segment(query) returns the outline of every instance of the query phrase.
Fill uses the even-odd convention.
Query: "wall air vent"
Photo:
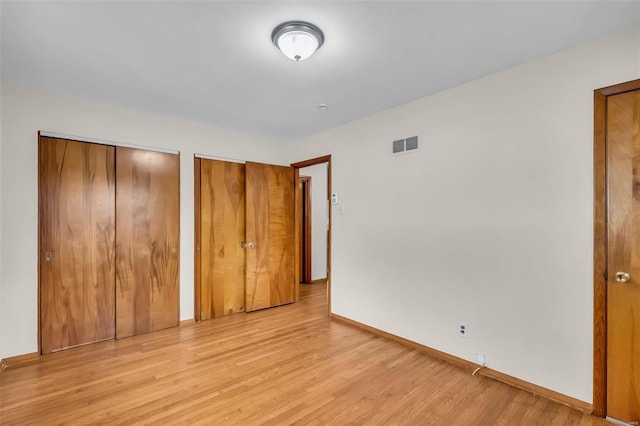
[[[404,139],[400,139],[392,141],[392,154],[396,155],[408,153],[415,152],[419,151],[419,140],[418,136],[414,136]]]
[[[397,140],[393,141],[393,145],[392,150],[393,154],[395,154],[400,153],[405,151],[405,139],[399,139],[401,140]]]

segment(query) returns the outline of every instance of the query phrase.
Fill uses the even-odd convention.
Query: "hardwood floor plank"
[[[119,340],[98,343],[50,355],[21,366],[9,365],[0,375],[0,424],[73,424],[172,425],[181,424],[280,425],[285,424],[318,425],[372,424],[378,425],[601,425],[606,421],[481,376],[472,376],[466,370],[390,340],[326,318],[326,287],[322,285],[302,285],[299,303],[247,314],[242,313]]]

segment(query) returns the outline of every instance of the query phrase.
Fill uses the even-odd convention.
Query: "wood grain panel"
[[[606,333],[607,283],[605,277],[607,270],[607,231],[606,152],[606,96],[596,91],[594,95],[594,234],[594,267],[593,274],[594,298],[593,337],[594,341],[593,352],[593,414],[602,417],[606,416],[606,352],[607,340]]]
[[[294,204],[295,226],[294,240],[295,244],[294,261],[294,280],[295,284],[294,293],[294,298],[296,302],[300,299],[300,283],[303,278],[302,269],[302,261],[301,257],[302,249],[301,245],[302,243],[301,229],[302,219],[302,208],[300,198],[301,194],[300,187],[301,185],[299,180],[300,176],[299,169],[294,167],[294,180],[297,184],[294,193]]]
[[[479,375],[471,376],[470,370],[431,356],[423,351],[326,318],[326,286],[301,286],[301,302],[248,315],[237,315],[75,349],[20,366],[10,366],[0,375],[0,411],[3,425],[103,424],[134,425],[294,425],[611,425],[604,420]]]
[[[309,284],[312,280],[312,230],[311,187],[312,178],[309,176],[300,176],[298,179],[299,202],[301,209],[299,222],[301,223],[300,236],[300,278],[298,282]]]
[[[116,221],[117,225],[116,236],[116,336],[120,338],[178,325],[179,208],[179,155],[120,147],[116,147]]]
[[[43,354],[114,337],[114,260],[115,212],[114,147],[77,142],[60,139],[41,137],[39,141],[40,257],[40,314],[41,350]],[[47,252],[51,253],[51,259],[47,260]]]
[[[607,415],[626,422],[640,422],[640,90],[607,97],[607,139],[608,153],[607,160],[609,199],[608,232],[608,264],[609,278],[608,282],[607,375]],[[621,271],[628,272],[632,279],[626,283],[620,283],[615,280],[615,274]]]
[[[245,249],[240,246],[245,237],[245,168],[244,164],[205,159],[201,159],[200,226],[201,253],[200,318],[204,320],[229,314],[244,311],[245,291]]]
[[[254,242],[256,247],[247,249],[246,274],[246,310],[251,311],[291,303],[295,300],[295,267],[294,257],[295,253],[294,174],[293,168],[248,162],[246,166],[246,234],[247,242]]]

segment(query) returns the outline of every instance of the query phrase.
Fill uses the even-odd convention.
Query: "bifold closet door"
[[[248,246],[246,250],[246,311],[252,311],[295,302],[295,256],[294,169],[289,167],[247,162],[245,171],[246,175],[246,239]]]
[[[200,320],[205,320],[237,312],[244,311],[245,291],[245,250],[241,245],[245,237],[245,168],[243,164],[207,159],[200,159],[200,253]]]
[[[115,334],[115,321],[114,292],[115,274],[114,259],[115,213],[114,147],[40,136],[39,140],[40,268],[40,316],[41,350],[44,354],[67,348],[113,338]]]
[[[196,228],[197,232],[196,251],[196,308],[200,321],[239,311],[253,311],[295,302],[295,284],[294,257],[295,253],[294,168],[256,163],[241,164],[205,159],[196,159],[195,164],[199,169],[196,175]]]
[[[116,319],[116,336],[120,338],[179,325],[178,301],[179,230],[179,155],[121,147],[116,147]]]

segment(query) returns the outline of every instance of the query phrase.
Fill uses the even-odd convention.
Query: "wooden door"
[[[114,303],[115,270],[114,265],[115,207],[114,148],[109,146],[84,143],[54,138],[40,137],[39,141],[40,267],[40,316],[41,352],[45,354],[67,348],[113,338],[115,334]]]
[[[116,184],[117,188],[116,205],[116,336],[120,338],[179,325],[178,297],[179,235],[179,155],[121,147],[116,147]]]
[[[244,311],[245,293],[245,250],[242,246],[245,236],[245,165],[243,164],[206,159],[200,159],[200,253],[200,276],[198,284],[200,288],[200,321],[237,312]]]
[[[609,196],[608,215],[608,306],[607,337],[607,415],[625,422],[640,422],[640,129],[640,90],[607,97],[607,165]],[[624,272],[629,275],[629,280],[625,282]]]
[[[295,296],[295,269],[294,265],[295,239],[294,193],[295,185],[293,168],[256,163],[247,162],[245,171],[246,175],[246,241],[248,245],[246,252],[246,300],[245,305],[247,312],[294,302]]]

